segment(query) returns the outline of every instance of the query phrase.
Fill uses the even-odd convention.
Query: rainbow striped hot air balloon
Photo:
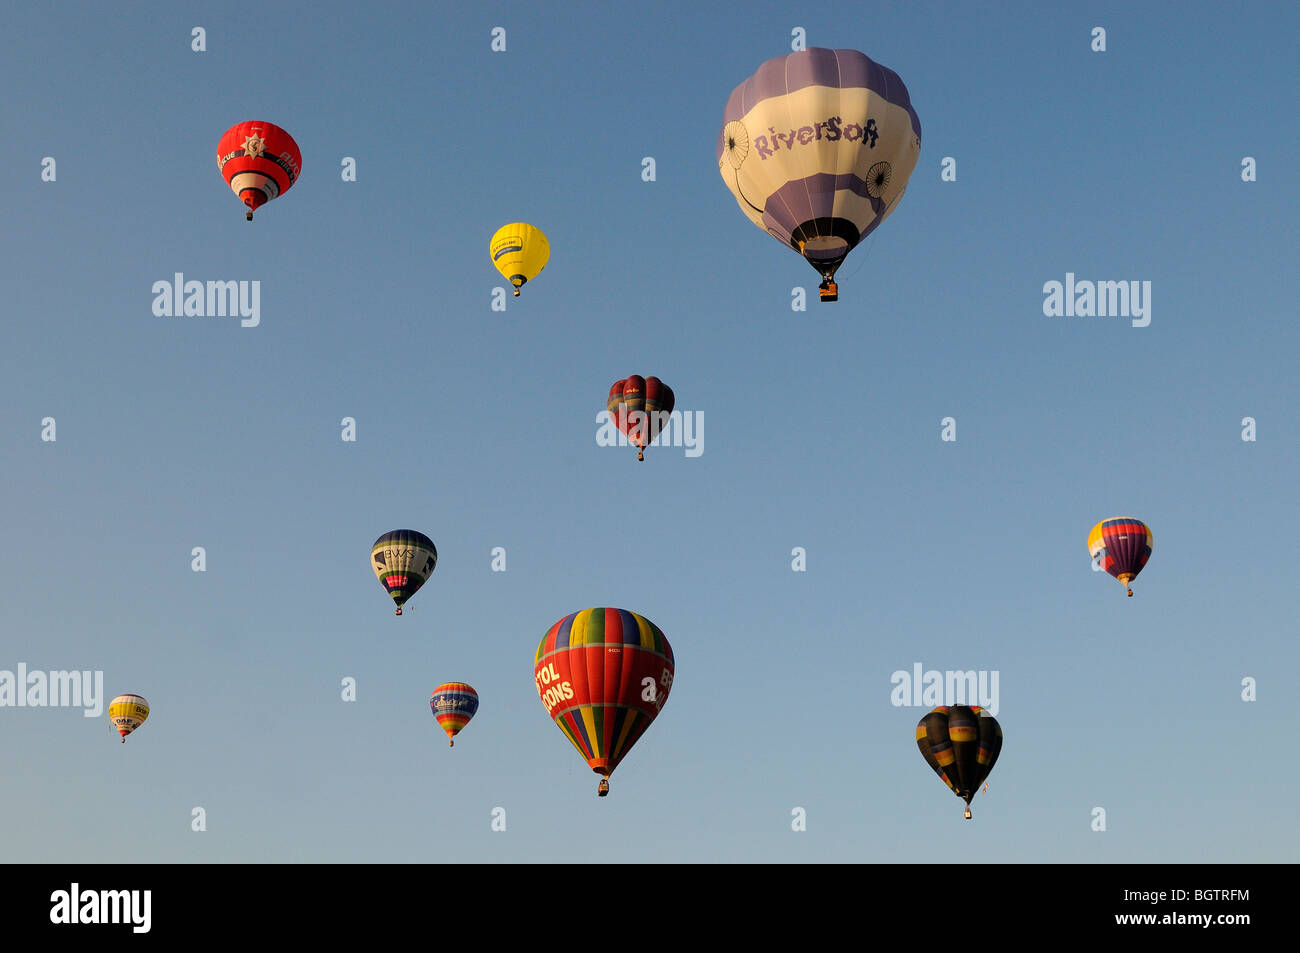
[[[454,746],[454,736],[461,731],[477,711],[479,704],[479,699],[475,690],[468,684],[461,682],[449,682],[438,686],[431,695],[430,708],[439,725],[449,736],[449,746]]]
[[[971,819],[970,802],[993,768],[1002,747],[1002,731],[995,718],[980,706],[939,706],[923,717],[916,727],[916,742],[924,759],[952,791],[966,802],[965,819]]]
[[[665,705],[675,675],[672,649],[662,631],[642,615],[617,608],[593,608],[570,614],[553,625],[540,641],[534,660],[535,686],[547,712],[595,773],[603,776],[597,792],[604,797],[609,789],[608,778]]]
[[[1149,527],[1139,519],[1128,517],[1116,517],[1100,521],[1094,526],[1088,535],[1088,549],[1095,566],[1107,572],[1125,586],[1129,597],[1134,594],[1130,584],[1145,566],[1152,552],[1153,536]]]
[[[144,697],[136,694],[124,694],[116,697],[110,702],[108,712],[111,721],[120,734],[122,743],[125,743],[126,736],[141,726],[147,718],[150,710],[148,703]]]

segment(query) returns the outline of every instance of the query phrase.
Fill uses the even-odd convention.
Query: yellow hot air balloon
[[[109,718],[122,736],[122,743],[125,743],[126,736],[138,728],[147,719],[150,710],[147,700],[138,694],[124,694],[116,697],[109,704]]]
[[[495,266],[514,286],[514,296],[519,296],[522,285],[539,275],[549,261],[549,242],[541,230],[527,223],[511,223],[500,228],[493,236],[490,243],[490,253]]]

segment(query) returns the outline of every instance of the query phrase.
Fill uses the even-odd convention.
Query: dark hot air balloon
[[[971,818],[970,803],[996,762],[1002,745],[1002,731],[996,719],[980,706],[939,706],[920,719],[916,729],[917,745],[926,761],[952,791],[966,802],[965,818]]]
[[[432,539],[417,531],[405,529],[383,534],[372,546],[372,569],[397,606],[395,615],[401,616],[403,606],[426,582],[436,567],[437,552]]]

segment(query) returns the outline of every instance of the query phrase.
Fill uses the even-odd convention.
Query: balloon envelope
[[[549,242],[541,230],[527,223],[511,223],[500,228],[493,236],[490,242],[490,254],[495,266],[505,278],[511,282],[515,289],[514,294],[518,297],[521,286],[536,277],[544,268],[549,260]]]
[[[1088,542],[1089,554],[1098,566],[1126,586],[1138,575],[1149,559],[1153,545],[1153,535],[1149,527],[1139,519],[1128,517],[1116,517],[1100,521],[1089,531]]]
[[[743,213],[758,227],[801,254],[828,281],[847,255],[895,210],[919,157],[921,125],[900,77],[856,50],[813,48],[769,60],[733,91],[725,107],[716,151],[720,173]]]
[[[109,704],[109,718],[119,732],[124,742],[127,735],[131,733],[142,725],[149,715],[149,706],[147,701],[141,696],[134,694],[125,694],[115,697]]]
[[[236,123],[222,135],[217,148],[217,165],[224,179],[249,209],[247,216],[251,221],[253,211],[289,190],[299,177],[302,163],[300,150],[290,134],[274,124],[262,121]]]
[[[372,569],[397,606],[397,615],[401,615],[402,606],[422,587],[436,567],[437,552],[432,539],[417,531],[404,529],[383,534],[373,545],[371,555]]]
[[[671,388],[655,377],[643,377],[634,375],[615,382],[610,389],[607,400],[607,410],[620,430],[628,436],[630,442],[641,451],[655,440],[662,431],[675,405],[675,396]]]
[[[449,682],[438,686],[433,692],[430,699],[430,708],[438,723],[451,739],[463,729],[478,709],[479,699],[475,690],[468,684],[461,682]]]
[[[640,614],[616,608],[592,608],[568,615],[553,625],[542,638],[535,655],[535,685],[546,711],[595,773],[608,777],[640,738],[666,702],[674,675],[673,651],[662,631]]]
[[[1002,744],[1002,731],[995,718],[980,706],[939,706],[920,719],[916,729],[916,741],[924,759],[954,793],[969,804],[996,763]]]

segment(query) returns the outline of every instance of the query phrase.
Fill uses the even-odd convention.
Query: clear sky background
[[[1295,861],[1300,858],[1293,734],[1297,602],[1296,7],[1290,4],[997,5],[832,3],[664,12],[664,5],[303,5],[8,5],[0,41],[6,228],[0,232],[1,669],[102,669],[106,695],[145,694],[153,715],[123,746],[108,721],[70,709],[0,709],[5,861],[761,861],[978,862]],[[718,174],[714,150],[726,97],[764,61],[789,52],[793,27],[813,46],[858,48],[903,77],[922,123],[922,155],[899,209],[841,268],[839,303],[818,304],[814,271],[746,221]],[[676,653],[677,677],[664,711],[614,775],[609,799],[538,701],[531,666],[538,639],[564,614],[603,604],[639,611],[663,628]],[[998,671],[1004,749],[971,821],[917,752],[913,728],[926,709],[891,705],[891,672],[924,668]],[[597,447],[595,418],[614,379],[657,374],[706,422],[703,455]],[[303,151],[302,179],[249,223],[213,161],[222,131],[249,118],[283,125]],[[1152,322],[1044,316],[1042,285],[1070,272],[1085,279],[1152,281]],[[441,555],[436,572],[399,620],[367,562],[375,537],[406,526],[431,535]],[[152,283],[186,279],[261,281],[261,322],[154,316]],[[489,236],[519,219],[549,234],[551,264],[504,312],[493,312]],[[1088,565],[1087,530],[1113,514],[1145,519],[1156,541],[1133,598]],[[482,707],[450,751],[428,708],[429,691],[447,679],[475,685]],[[957,418],[957,442],[940,441],[942,417]],[[1258,182],[1241,181],[1242,157],[1257,158]],[[490,51],[492,27],[507,29],[507,52]],[[42,157],[57,159],[57,182],[40,181]],[[192,547],[206,547],[207,572],[191,572]],[[1107,52],[1090,50],[1092,27],[1107,29]],[[357,442],[340,440],[342,417],[357,419]],[[811,295],[806,313],[791,310],[792,287]],[[342,157],[356,158],[358,181],[341,181]],[[192,27],[205,27],[207,52],[190,50]],[[957,182],[939,180],[945,156],[957,159]],[[57,419],[57,442],[39,439],[45,416]],[[490,571],[495,546],[507,549],[507,572]],[[340,700],[342,678],[357,679],[357,701]],[[1258,442],[1240,439],[1245,416],[1257,419]]]

